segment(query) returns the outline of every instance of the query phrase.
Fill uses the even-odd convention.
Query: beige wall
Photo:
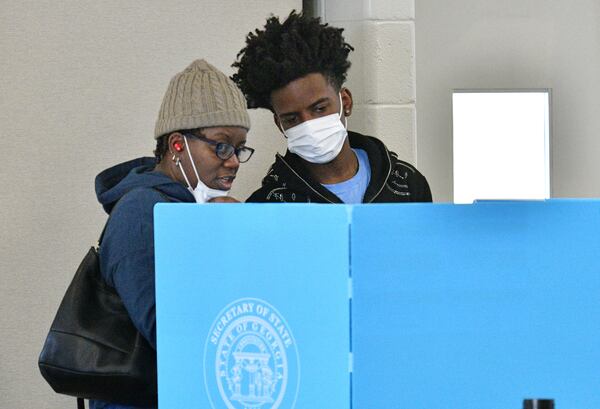
[[[14,1],[0,2],[0,130],[4,158],[0,175],[2,191],[0,202],[0,408],[36,407],[40,409],[73,406],[69,399],[55,395],[45,383],[37,371],[37,356],[54,313],[77,264],[98,235],[105,217],[96,201],[93,186],[94,176],[104,168],[125,160],[152,153],[154,120],[169,79],[196,58],[203,57],[229,74],[236,54],[243,47],[245,34],[262,25],[269,14],[286,15],[292,8],[301,9],[300,0],[214,0],[165,2],[161,1]],[[283,140],[274,128],[269,112],[251,112],[252,126],[248,144],[258,149],[254,158],[243,167],[234,194],[243,199],[257,186],[276,150],[284,148]]]
[[[551,144],[551,188],[553,197],[600,197],[600,97],[600,24],[600,2],[596,0],[416,0],[416,48],[418,161],[420,169],[429,178],[435,201],[452,201],[452,157],[451,90],[458,88],[552,88],[553,134]]]
[[[401,158],[418,166],[417,159],[415,104],[415,81],[414,8],[415,0],[319,0],[315,8],[320,16],[333,26],[345,28],[344,37],[355,49],[350,55],[351,66],[346,85],[352,92],[354,104],[353,112],[348,121],[349,129],[374,136],[380,139]]]

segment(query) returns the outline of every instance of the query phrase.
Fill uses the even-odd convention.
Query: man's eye
[[[318,106],[316,107],[315,108],[315,112],[321,113],[325,111],[326,110],[326,106]]]

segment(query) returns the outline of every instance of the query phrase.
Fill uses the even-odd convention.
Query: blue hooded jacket
[[[154,170],[155,158],[139,158],[112,167],[99,174],[94,182],[98,200],[110,216],[99,251],[101,272],[107,283],[115,288],[122,300],[135,326],[154,348],[156,348],[154,242],[153,229],[153,208],[157,202],[195,202],[194,197],[186,187],[160,172]],[[90,401],[90,409],[130,409],[134,407],[94,401]]]

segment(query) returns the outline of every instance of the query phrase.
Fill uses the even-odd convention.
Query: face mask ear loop
[[[176,164],[179,169],[181,172],[185,180],[187,185],[188,185],[188,189],[193,190],[185,172],[182,165],[180,159],[179,161],[178,159]],[[187,147],[187,142],[186,144],[186,149]],[[188,151],[189,153],[189,150]]]
[[[341,120],[343,116],[344,122],[344,126],[347,130],[347,120],[345,115],[343,115],[343,106],[341,94],[341,90],[339,93],[340,108],[339,115],[339,116]]]
[[[192,158],[190,150],[188,145],[186,136],[184,134],[184,142],[186,146],[186,150],[191,163],[195,174],[197,178],[197,183],[196,187],[200,184],[200,178],[198,173],[193,159]],[[191,188],[191,184],[189,182],[186,176],[186,181],[190,187]],[[194,188],[192,188],[192,189],[196,189]],[[185,178],[185,173],[184,176]]]

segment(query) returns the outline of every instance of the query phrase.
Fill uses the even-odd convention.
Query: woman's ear
[[[170,154],[174,154],[179,153],[184,151],[186,146],[183,135],[179,132],[175,132],[171,134],[170,135],[168,139],[168,145],[170,153]]]

